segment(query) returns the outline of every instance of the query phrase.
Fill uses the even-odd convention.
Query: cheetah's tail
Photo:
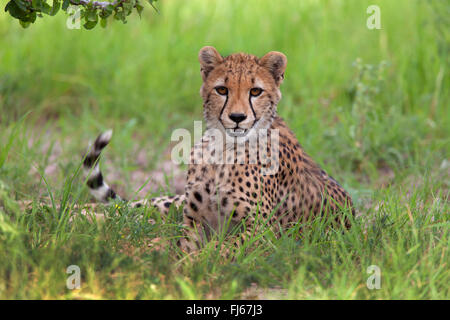
[[[112,136],[112,130],[108,130],[97,137],[95,141],[90,147],[90,149],[84,159],[83,164],[84,173],[88,176],[87,185],[90,189],[90,193],[94,196],[97,201],[105,202],[105,203],[112,199],[118,198],[115,192],[104,180],[101,172],[99,166],[99,157],[103,148],[105,148],[110,141]]]

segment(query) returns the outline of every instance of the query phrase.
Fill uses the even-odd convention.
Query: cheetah
[[[192,148],[184,194],[170,197],[166,196],[137,202],[135,206],[149,205],[155,207],[164,215],[173,206],[182,209],[184,226],[187,232],[179,243],[185,251],[197,250],[209,237],[212,232],[217,232],[226,220],[233,225],[244,224],[244,230],[252,230],[257,215],[276,229],[285,229],[297,223],[323,215],[326,211],[340,219],[346,207],[354,215],[354,210],[351,197],[336,180],[329,175],[304,151],[294,134],[277,113],[277,106],[281,98],[280,86],[283,81],[288,59],[283,53],[272,51],[260,58],[252,54],[237,53],[224,57],[213,47],[207,46],[199,51],[200,72],[203,81],[200,91],[203,102],[204,121],[207,129],[201,140]],[[87,184],[92,194],[98,201],[106,202],[119,196],[104,181],[97,161],[102,150],[111,139],[111,130],[99,135],[84,160],[84,169],[90,173]],[[251,143],[259,132],[277,133],[275,141],[267,139],[265,146],[257,148],[256,157],[251,157]],[[203,155],[202,161],[191,161],[198,154]],[[349,220],[345,217],[342,222],[349,228]],[[223,161],[216,161],[218,154]]]

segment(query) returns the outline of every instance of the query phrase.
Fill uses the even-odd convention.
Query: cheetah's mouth
[[[226,132],[229,136],[234,137],[241,137],[245,136],[248,132],[250,130],[242,128],[241,128],[235,127],[237,128],[232,128],[226,129]]]

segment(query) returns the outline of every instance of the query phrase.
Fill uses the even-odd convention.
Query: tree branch
[[[127,18],[135,9],[140,17],[144,7],[141,3],[145,0],[111,0],[111,2],[102,0],[54,0],[52,5],[47,4],[48,0],[10,0],[5,7],[5,11],[9,13],[13,18],[18,19],[22,27],[26,28],[31,24],[35,22],[37,17],[43,17],[43,14],[54,16],[61,9],[67,13],[70,5],[77,6],[82,9],[81,14],[81,18],[85,20],[84,28],[91,29],[95,27],[100,20],[101,27],[106,27],[108,17],[113,16],[114,20],[119,20],[126,24]],[[152,3],[158,0],[147,0],[154,9],[158,12]]]

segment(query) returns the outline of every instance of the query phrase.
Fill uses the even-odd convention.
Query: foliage
[[[54,16],[58,13],[60,9],[72,15],[76,12],[72,7],[79,7],[80,9],[78,18],[85,21],[83,26],[87,29],[92,29],[100,22],[101,27],[106,27],[108,18],[112,16],[115,20],[119,20],[126,24],[127,18],[135,9],[140,17],[144,7],[142,2],[146,0],[116,0],[111,2],[105,1],[77,0],[52,0],[52,5],[49,4],[50,0],[10,0],[5,7],[5,11],[15,18],[19,20],[20,24],[25,28],[29,27],[31,23],[35,22],[37,17],[41,18],[45,15]],[[147,0],[154,9],[156,9],[153,4],[156,0]]]

